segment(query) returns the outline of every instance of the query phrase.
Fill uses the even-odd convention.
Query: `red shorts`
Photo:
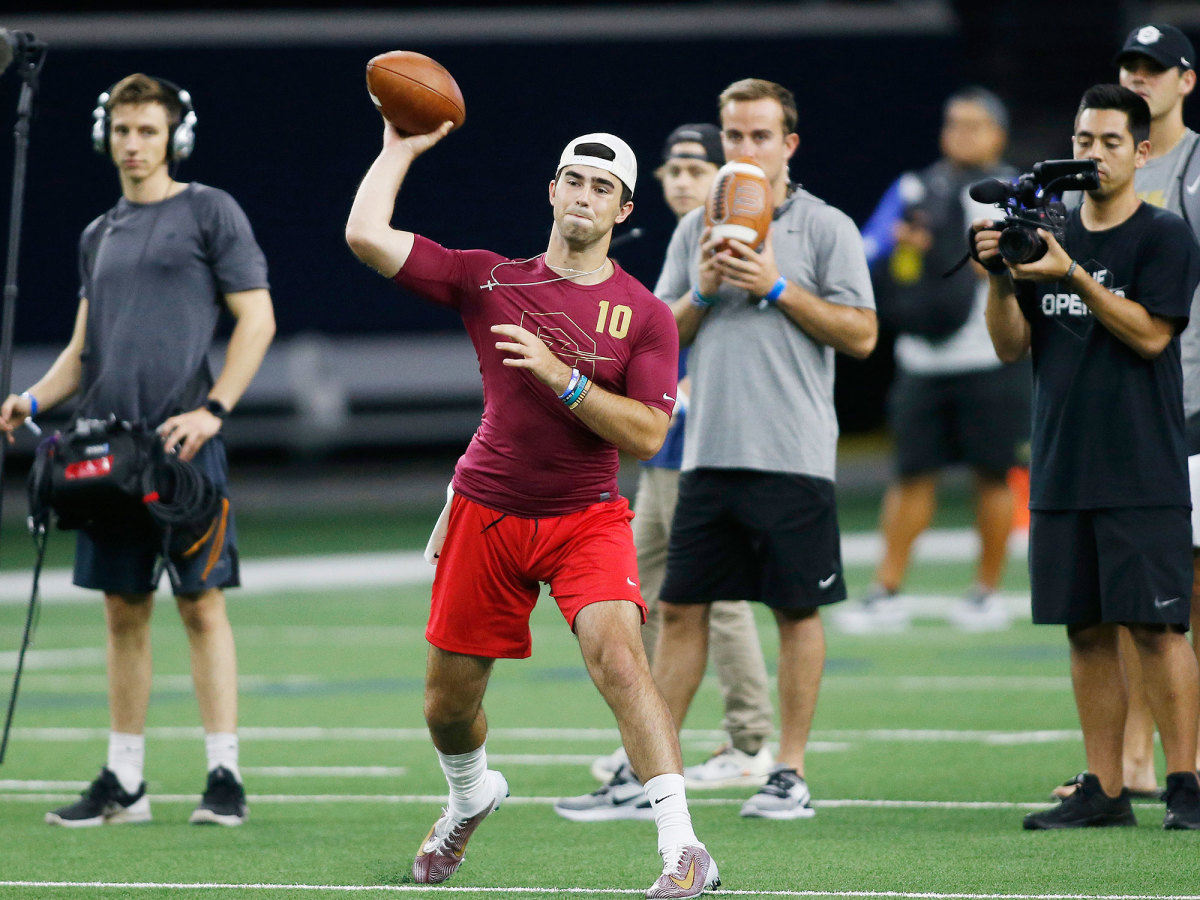
[[[641,598],[630,522],[634,516],[624,498],[595,504],[577,513],[531,520],[498,512],[455,494],[452,501],[447,534],[438,559],[426,638],[432,644],[446,651],[492,658],[528,658],[532,647],[528,621],[539,595],[541,581],[546,583],[572,630],[578,613],[585,606],[596,601],[627,600],[638,604],[645,621],[646,606]]]

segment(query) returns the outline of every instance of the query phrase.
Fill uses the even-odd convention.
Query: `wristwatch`
[[[230,410],[220,401],[214,398],[208,398],[204,404],[204,408],[219,419],[224,420],[229,414]]]

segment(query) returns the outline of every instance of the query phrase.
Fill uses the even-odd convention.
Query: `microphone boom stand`
[[[14,130],[15,146],[7,263],[0,328],[0,400],[10,395],[14,321],[18,291],[17,277],[30,127],[38,85],[38,80],[48,46],[25,31],[3,36],[14,43],[15,66],[23,83],[18,104],[16,125]],[[0,765],[4,759],[16,703],[26,650],[30,646],[38,599],[37,582],[43,554],[39,551],[39,560],[35,570],[32,590],[28,608],[0,745]],[[3,508],[3,478],[8,440],[0,439],[0,516]],[[43,533],[35,536],[35,541],[40,539],[42,552],[45,545],[45,522],[40,526]]]

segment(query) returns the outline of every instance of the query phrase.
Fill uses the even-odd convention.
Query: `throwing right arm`
[[[346,242],[360,260],[390,279],[404,266],[413,246],[415,235],[411,232],[394,229],[391,224],[397,194],[414,159],[438,142],[451,130],[452,123],[446,122],[436,131],[426,135],[403,135],[385,121],[382,151],[371,166],[359,187],[345,229]]]
[[[85,340],[88,309],[88,302],[85,297],[80,302],[71,339],[44,376],[28,389],[28,393],[37,400],[39,411],[48,410],[72,396],[78,388],[82,375],[82,356]],[[31,403],[27,398],[11,393],[0,406],[0,427],[12,442],[12,432],[32,415]]]

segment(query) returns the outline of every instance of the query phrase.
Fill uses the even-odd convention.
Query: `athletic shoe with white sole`
[[[774,756],[765,744],[756,754],[749,754],[728,743],[719,747],[705,763],[685,768],[684,773],[686,788],[694,790],[716,789],[732,786],[757,786],[765,783],[774,764]]]
[[[811,805],[811,796],[805,780],[794,769],[776,765],[763,787],[743,804],[739,814],[743,817],[757,817],[781,820],[788,820],[814,817],[815,811]]]
[[[874,584],[856,604],[843,604],[831,611],[834,624],[843,632],[855,635],[904,632],[910,626],[911,614],[900,596]]]
[[[206,787],[200,802],[189,818],[189,824],[214,824],[231,827],[243,824],[248,818],[245,789],[242,784],[231,771],[223,766],[219,766],[208,773]]]
[[[44,821],[48,824],[74,828],[98,826],[105,824],[125,824],[149,822],[152,817],[144,780],[140,785],[137,792],[132,794],[124,789],[112,771],[103,766],[99,775],[81,795],[81,799],[72,804],[46,813]]]
[[[597,758],[591,763],[590,771],[594,778],[603,784],[608,784],[621,766],[629,763],[627,752],[623,747],[619,747],[610,754]]]
[[[570,820],[581,822],[591,822],[629,819],[654,820],[654,813],[643,787],[628,764],[623,764],[608,784],[589,794],[557,800],[553,811]]]
[[[486,817],[500,806],[509,793],[507,781],[499,771],[487,770],[493,791],[493,798],[483,810],[468,819],[452,820],[445,809],[431,828],[413,862],[412,873],[414,881],[425,884],[437,884],[445,881],[455,873],[464,861],[465,847],[472,834]]]
[[[699,896],[703,891],[717,888],[721,884],[716,863],[703,845],[687,845],[668,848],[663,851],[664,866],[662,874],[646,892],[646,898],[687,898]]]
[[[947,615],[948,621],[962,631],[976,633],[1006,630],[1011,626],[1011,615],[1001,600],[993,594],[980,591],[974,591],[951,607]]]

